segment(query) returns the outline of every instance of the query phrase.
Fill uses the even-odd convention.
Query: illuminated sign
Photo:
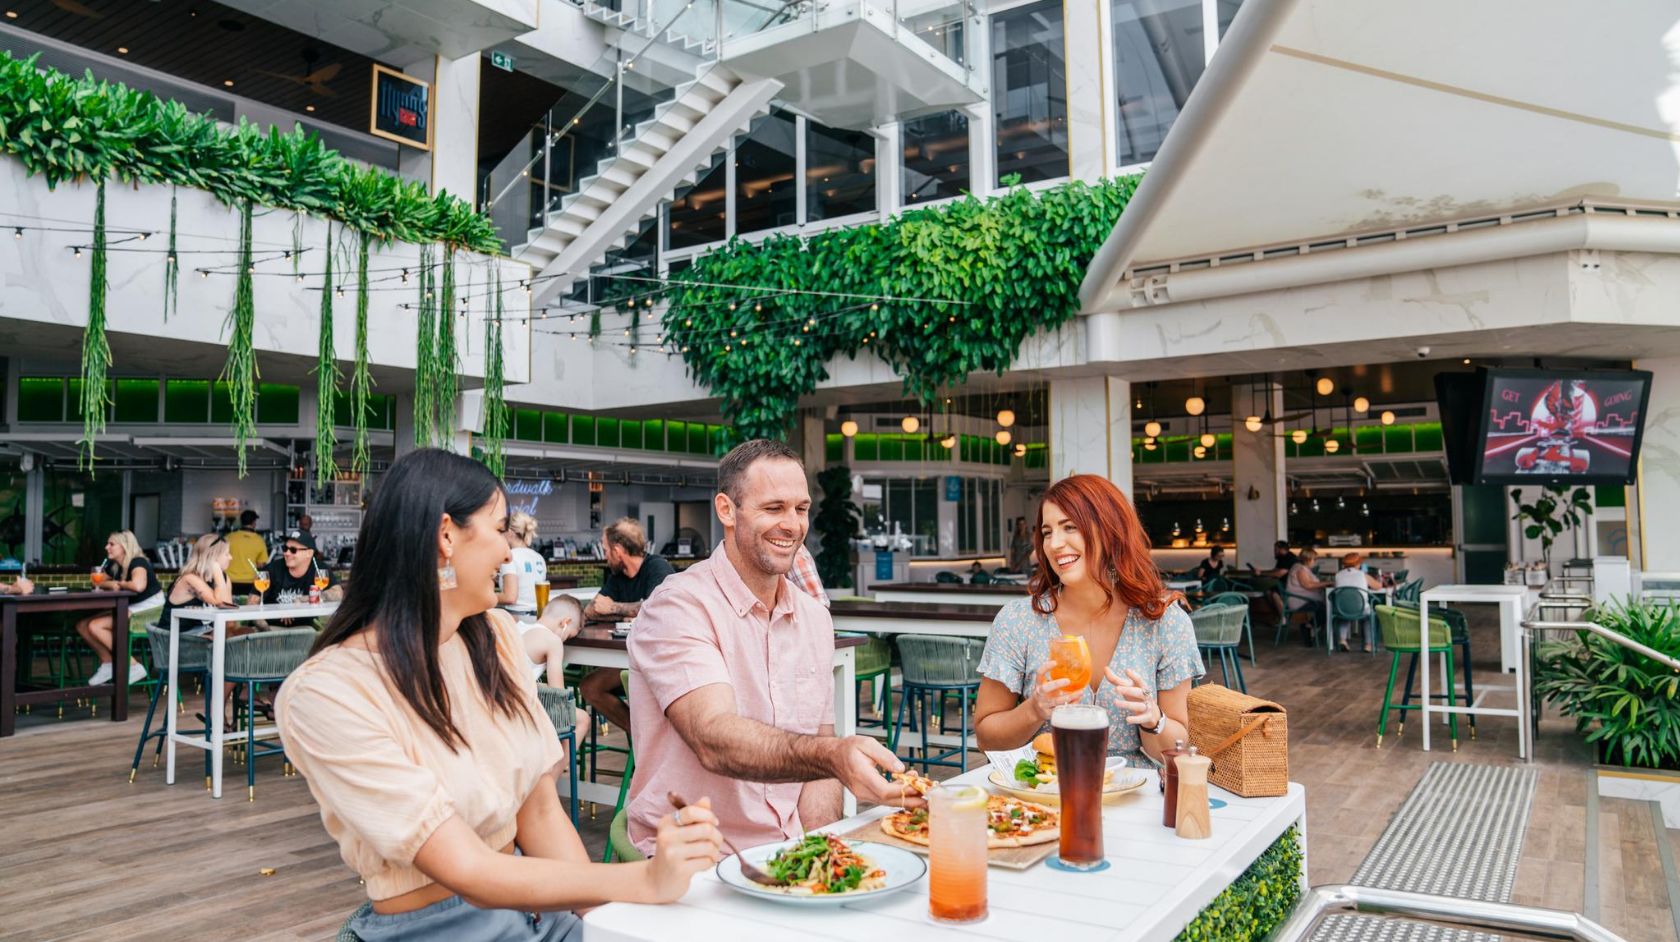
[[[431,136],[429,84],[375,63],[373,67],[373,80],[370,125],[370,134],[423,150],[430,150]]]

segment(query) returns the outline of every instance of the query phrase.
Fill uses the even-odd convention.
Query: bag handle
[[[1237,742],[1269,721],[1271,714],[1257,716],[1251,720],[1243,727],[1210,750],[1200,753],[1211,758],[1217,756],[1225,751]]]

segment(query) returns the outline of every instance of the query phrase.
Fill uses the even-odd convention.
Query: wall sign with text
[[[429,83],[374,63],[370,131],[373,135],[423,150],[430,150],[431,135]]]

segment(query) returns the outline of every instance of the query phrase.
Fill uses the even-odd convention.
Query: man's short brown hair
[[[718,468],[718,491],[729,496],[732,501],[740,501],[740,488],[751,465],[761,460],[775,459],[792,461],[804,467],[799,454],[785,442],[769,439],[752,439],[739,444],[721,459]]]
[[[623,517],[608,525],[605,530],[605,541],[616,546],[629,555],[635,557],[645,556],[647,549],[645,531],[636,519],[629,517]]]

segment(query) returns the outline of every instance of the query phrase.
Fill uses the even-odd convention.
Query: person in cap
[[[1377,577],[1367,573],[1362,569],[1363,557],[1359,552],[1349,552],[1340,558],[1341,567],[1332,580],[1336,588],[1356,588],[1368,590],[1381,590],[1384,583]],[[1341,620],[1336,627],[1339,648],[1344,651],[1349,650],[1349,636],[1351,623]],[[1372,638],[1366,637],[1363,650],[1368,651],[1372,650]]]
[[[262,595],[262,604],[296,604],[308,601],[317,577],[324,576],[328,586],[321,591],[321,599],[328,601],[337,601],[343,598],[343,588],[337,582],[330,570],[320,566],[316,558],[316,540],[308,530],[292,529],[285,533],[280,556],[268,564],[269,587]]]
[[[240,514],[240,528],[226,535],[226,539],[232,559],[228,573],[235,595],[248,594],[254,589],[252,584],[257,570],[271,560],[266,540],[254,527],[259,515],[255,510],[247,509]]]

